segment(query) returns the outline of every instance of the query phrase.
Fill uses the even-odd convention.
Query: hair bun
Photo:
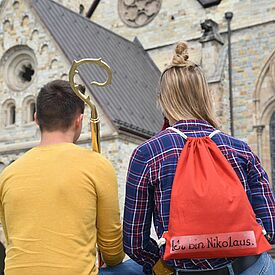
[[[176,47],[175,52],[175,53],[172,59],[172,64],[170,65],[177,65],[186,64],[189,57],[187,49],[189,48],[185,42],[179,42]]]

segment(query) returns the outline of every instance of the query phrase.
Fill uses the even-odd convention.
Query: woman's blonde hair
[[[181,42],[177,44],[171,64],[163,71],[160,81],[160,90],[158,102],[165,116],[171,121],[177,121],[183,119],[189,119],[193,118],[205,120],[217,129],[218,125],[215,118],[212,97],[206,80],[203,72],[196,64],[188,60],[189,56],[187,50],[187,43]]]

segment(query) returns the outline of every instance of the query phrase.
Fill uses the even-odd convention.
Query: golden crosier
[[[69,80],[71,87],[77,96],[82,100],[90,107],[91,111],[90,124],[91,130],[92,146],[92,150],[98,152],[99,154],[101,150],[100,145],[100,122],[95,104],[92,102],[89,95],[86,95],[81,92],[78,86],[75,82],[74,78],[77,73],[78,75],[78,71],[77,68],[81,65],[87,63],[95,64],[99,66],[104,69],[107,73],[108,77],[106,81],[102,83],[96,81],[92,81],[90,84],[95,86],[102,87],[109,85],[112,83],[112,72],[108,64],[104,62],[101,58],[96,59],[92,59],[88,58],[90,59],[82,59],[78,61],[73,60],[73,63],[69,72]]]

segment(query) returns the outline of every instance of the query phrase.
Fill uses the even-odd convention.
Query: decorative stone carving
[[[3,73],[4,79],[10,89],[16,91],[20,91],[24,90],[31,85],[35,76],[36,65],[37,65],[36,59],[32,49],[27,46],[18,45],[11,48],[5,52],[1,60],[1,73]]]
[[[227,52],[224,47],[222,47],[223,43],[223,39],[219,33],[218,24],[214,21],[210,19],[206,19],[205,21],[201,23],[201,27],[204,32],[202,36],[199,41],[202,45],[202,66],[206,74],[208,80],[212,82],[216,82],[220,78],[223,71],[226,56]],[[208,61],[211,60],[211,62]]]
[[[199,3],[205,8],[211,7],[212,6],[217,5],[222,1],[220,0],[198,0]]]
[[[220,34],[219,33],[219,27],[217,23],[211,19],[206,19],[205,21],[201,23],[201,27],[204,32],[202,36],[199,41],[200,42],[202,43],[214,40],[218,42],[222,45],[224,44],[223,40]]]
[[[256,129],[257,134],[262,134],[263,131],[265,127],[265,125],[256,125],[252,127],[254,128],[252,129]]]
[[[158,13],[161,7],[161,0],[119,0],[118,3],[118,10],[120,17],[125,24],[131,27],[141,27],[151,22]]]

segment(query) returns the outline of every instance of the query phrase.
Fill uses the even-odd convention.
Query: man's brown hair
[[[56,80],[46,84],[40,91],[37,98],[37,104],[36,108],[37,118],[41,132],[45,130],[50,132],[58,130],[65,131],[69,129],[72,124],[74,119],[76,115],[84,112],[84,103],[73,91],[68,81],[60,80]],[[85,89],[82,85],[81,89],[83,93]]]

